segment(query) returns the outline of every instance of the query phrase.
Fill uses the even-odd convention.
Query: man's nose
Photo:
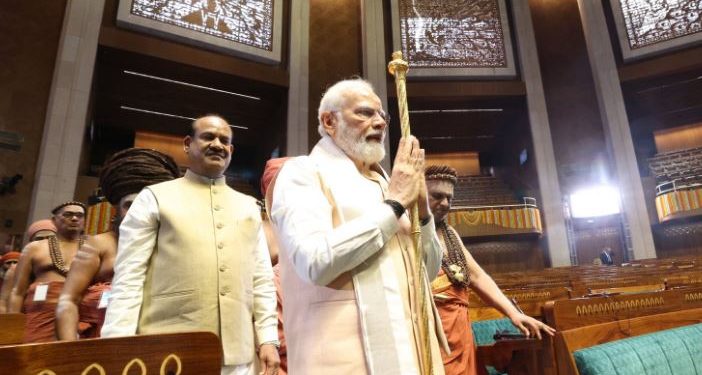
[[[217,137],[210,142],[210,147],[213,148],[223,149],[224,147],[224,145]]]
[[[385,119],[381,116],[379,112],[376,112],[376,116],[374,116],[373,121],[373,128],[375,129],[382,130],[386,128],[388,124],[387,123]]]

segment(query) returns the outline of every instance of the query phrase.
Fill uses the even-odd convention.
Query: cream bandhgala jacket
[[[147,187],[139,193],[121,225],[111,297],[102,331],[102,337],[189,331],[210,331],[220,336],[223,344],[225,365],[238,365],[253,362],[257,344],[277,340],[276,296],[270,259],[261,224],[260,211],[253,198],[237,192],[227,186],[223,178],[210,179],[188,171],[184,177]]]

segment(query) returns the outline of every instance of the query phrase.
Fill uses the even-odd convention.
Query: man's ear
[[[338,122],[336,116],[331,112],[323,112],[321,116],[322,124],[322,125],[325,130],[330,136],[334,135],[337,129],[337,126]]]
[[[184,138],[183,143],[183,148],[186,153],[188,153],[192,139],[190,135],[188,135]]]

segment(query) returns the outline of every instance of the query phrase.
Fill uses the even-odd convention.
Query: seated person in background
[[[32,242],[41,240],[56,235],[56,228],[51,219],[43,219],[35,222],[30,225],[27,231],[28,242]],[[10,293],[14,285],[15,266],[13,265],[12,267],[8,267],[4,274],[0,291],[0,313],[5,313],[8,309]],[[19,257],[21,253],[17,252],[12,252],[12,257],[16,257],[14,261],[15,265],[18,261]]]
[[[490,276],[478,265],[464,246],[458,232],[445,221],[450,209],[457,177],[456,171],[448,166],[429,166],[425,172],[430,208],[434,216],[436,227],[444,252],[441,268],[438,276],[432,283],[432,290],[451,352],[447,354],[442,349],[442,358],[447,375],[460,374],[477,374],[476,355],[468,310],[469,287],[475,291],[483,300],[497,309],[508,317],[516,327],[528,337],[533,336],[541,338],[541,331],[553,336],[555,330],[543,323],[520,312],[501,291]]]
[[[280,284],[280,270],[278,262],[279,250],[279,244],[272,224],[268,216],[272,203],[273,189],[275,185],[275,180],[279,171],[287,160],[292,159],[289,157],[271,159],[267,161],[261,181],[261,191],[264,197],[266,217],[262,223],[267,242],[273,268],[274,278],[276,289],[278,320],[279,353],[280,361],[279,375],[287,375],[287,348],[285,340],[283,325],[283,313],[282,309],[283,303],[282,292],[282,288]]]
[[[14,277],[14,270],[21,253],[13,251],[11,251],[0,257],[0,266],[3,273],[3,280],[0,280],[0,314],[7,312],[7,298],[12,285],[11,279]]]
[[[171,180],[180,176],[178,166],[171,157],[155,150],[135,148],[131,148],[116,153],[106,163],[102,170],[99,183],[103,193],[111,204],[118,209],[111,231],[87,238],[85,245],[77,253],[60,296],[56,311],[56,332],[59,340],[74,340],[78,338],[88,338],[99,337],[104,319],[110,291],[110,285],[114,272],[113,267],[116,254],[119,229],[119,224],[125,216],[135,197],[146,186]]]
[[[83,234],[86,209],[83,203],[72,201],[61,204],[52,210],[53,222],[57,229],[56,235],[43,240],[31,242],[25,246],[15,272],[14,284],[9,301],[9,312],[13,313],[22,312],[26,313],[25,337],[24,342],[46,342],[55,340],[54,327],[56,303],[75,255],[84,242]]]
[[[601,253],[600,254],[600,261],[601,261],[603,265],[614,265],[614,262],[612,254],[612,249],[609,247],[604,247]]]

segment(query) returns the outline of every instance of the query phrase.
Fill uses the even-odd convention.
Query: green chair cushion
[[[580,374],[587,375],[702,375],[702,324],[696,324],[662,331],[615,341],[575,351],[573,355]]]
[[[487,320],[472,322],[471,325],[476,345],[492,345],[495,341],[493,337],[497,330],[503,331],[507,330],[508,332],[519,333],[518,329],[512,325],[511,321],[507,318],[500,318],[502,319]]]

